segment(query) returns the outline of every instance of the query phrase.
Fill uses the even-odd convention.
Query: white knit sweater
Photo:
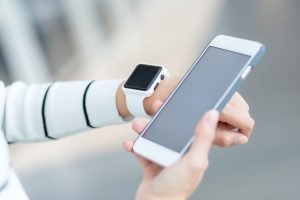
[[[0,200],[24,200],[28,198],[21,185],[10,164],[8,148],[8,143],[25,142],[31,142],[57,139],[93,128],[116,124],[124,122],[118,113],[116,105],[116,92],[122,80],[108,80],[104,81],[87,81],[65,82],[58,82],[51,84],[32,85],[28,86],[21,82],[17,82],[6,88],[0,81]]]

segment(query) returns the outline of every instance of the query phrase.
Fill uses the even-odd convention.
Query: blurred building
[[[19,79],[30,83],[56,80],[101,79],[126,78],[137,63],[153,63],[167,66],[172,75],[181,76],[192,63],[212,37],[218,34],[224,34],[256,40],[266,44],[266,55],[248,78],[240,91],[250,105],[250,111],[256,122],[256,128],[248,144],[243,146],[226,149],[213,148],[210,157],[210,167],[203,182],[191,199],[299,199],[300,161],[299,157],[300,137],[298,130],[300,108],[299,79],[300,30],[300,0],[264,0],[242,1],[216,0],[206,1],[188,0],[50,0],[0,0],[0,79],[8,83]],[[70,199],[74,200],[85,199],[132,199],[141,176],[138,164],[132,157],[121,150],[121,142],[126,138],[135,138],[128,124],[103,128],[57,141],[44,143],[11,145],[12,163],[20,176],[25,188],[32,199]]]
[[[125,0],[119,1],[113,0],[0,0],[0,78],[7,84],[17,80],[34,83],[58,80],[69,80],[126,78],[137,63],[152,63],[167,66],[173,75],[181,76],[194,60],[211,37],[210,33],[214,28],[217,17],[222,4],[216,0],[207,2],[194,0],[183,1],[179,0],[168,0],[164,1],[156,0]],[[99,160],[103,165],[101,172],[106,174],[107,178],[91,169],[89,173],[69,174],[64,172],[64,166],[68,168],[68,163],[78,161],[89,166],[97,166],[86,160],[90,156],[106,154],[116,150],[120,150],[122,139],[135,137],[130,128],[130,124],[108,127],[53,142],[30,144],[19,144],[11,145],[12,163],[20,176],[25,188],[32,199],[90,199],[96,197],[93,192],[105,191],[115,193],[114,188],[107,182],[114,182],[115,177],[121,185],[122,175],[115,172],[123,161],[122,166],[136,166],[135,162],[125,154],[125,158],[111,157]],[[135,182],[129,182],[125,188],[115,187],[119,194],[134,196],[136,186]],[[80,189],[75,188],[84,181],[72,181],[72,179],[85,178],[91,183]],[[129,177],[130,173],[124,172],[128,181],[135,181],[139,174]],[[56,168],[51,172],[63,172],[57,176],[52,176],[47,169]],[[55,192],[47,191],[55,185],[62,189]],[[94,180],[101,190],[90,188]],[[112,169],[106,172],[104,162]],[[30,176],[30,184],[26,180],[26,176]],[[43,179],[47,174],[53,178]],[[90,193],[90,197],[85,196],[86,192]],[[53,185],[47,187],[46,183]]]
[[[60,0],[47,1],[33,0],[1,0],[0,13],[0,29],[1,33],[0,44],[0,78],[8,83],[14,80],[23,80],[27,82],[39,82],[48,81],[74,70],[79,65],[83,66],[96,65],[98,56],[102,49],[104,49],[108,40],[114,37],[114,33],[117,29],[121,29],[128,25],[128,21],[134,13],[134,7],[138,6],[139,2],[127,1],[92,0],[82,1]]]

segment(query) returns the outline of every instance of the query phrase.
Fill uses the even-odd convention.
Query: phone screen
[[[167,103],[160,112],[158,116],[152,122],[145,132],[142,137],[155,143],[173,150],[180,153],[193,136],[195,132],[195,128],[198,121],[204,114],[206,112],[214,107],[230,85],[239,74],[245,65],[251,57],[246,55],[230,51],[214,47],[208,47],[200,59],[195,64],[193,68],[182,83],[177,89]]]

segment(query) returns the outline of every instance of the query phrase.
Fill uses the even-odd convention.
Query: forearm
[[[8,142],[19,142],[36,141],[48,139],[55,139],[81,132],[91,128],[95,128],[122,123],[124,119],[131,115],[127,108],[125,93],[122,90],[122,80],[108,80],[106,81],[94,81],[59,82],[52,84],[34,85],[28,86],[20,82],[14,84],[7,89],[6,96],[5,122],[3,126]],[[169,78],[162,81],[152,96],[145,98],[144,103],[144,109],[150,115],[154,114],[152,107],[153,101],[158,100],[165,101],[178,82],[179,78]]]
[[[87,130],[91,128],[96,128],[114,124],[123,123],[123,118],[118,114],[116,94],[119,86],[122,80],[109,80],[107,81],[95,81],[57,82],[53,84],[34,85],[28,86],[22,83],[15,83],[7,89],[6,100],[5,122],[4,127],[7,138],[9,142],[28,141],[35,141],[62,137]]]

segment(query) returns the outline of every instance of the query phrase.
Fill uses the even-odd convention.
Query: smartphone
[[[183,156],[192,143],[197,122],[208,110],[213,110],[221,111],[262,56],[265,50],[264,46],[260,43],[243,39],[223,35],[219,35],[214,38],[187,72],[167,100],[148,124],[142,133],[135,141],[133,148],[134,152],[162,166],[168,166],[175,162]]]

